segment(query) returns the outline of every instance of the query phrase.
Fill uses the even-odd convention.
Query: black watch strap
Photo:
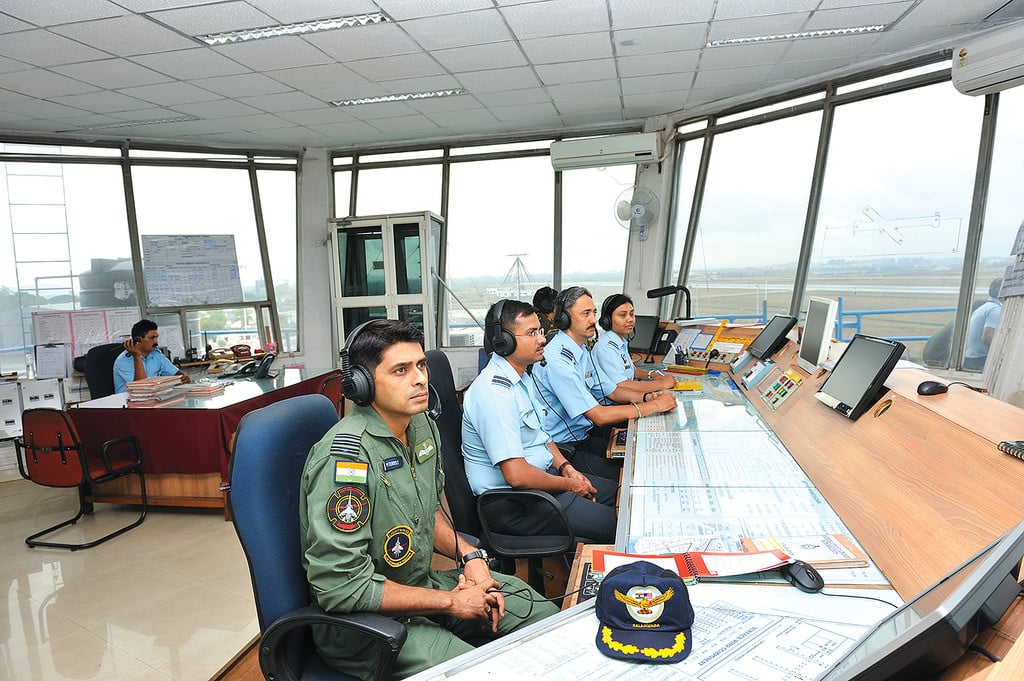
[[[461,557],[458,563],[460,567],[465,566],[465,564],[474,559],[482,559],[486,561],[490,558],[484,549],[478,549]]]

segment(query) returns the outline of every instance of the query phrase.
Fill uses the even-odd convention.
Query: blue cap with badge
[[[692,649],[691,627],[694,621],[694,611],[690,602],[686,585],[677,574],[646,561],[638,561],[615,568],[608,572],[602,581],[596,598],[595,612],[599,622],[596,644],[600,652],[610,657],[624,660],[655,663],[675,663],[688,656]]]

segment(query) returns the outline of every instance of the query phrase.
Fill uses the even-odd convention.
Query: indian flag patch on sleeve
[[[335,461],[335,483],[347,483],[366,484],[368,477],[368,463],[352,461]]]

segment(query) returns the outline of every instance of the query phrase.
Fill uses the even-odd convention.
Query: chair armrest
[[[108,475],[115,472],[110,462],[108,453],[111,449],[125,445],[130,444],[134,451],[134,465],[137,466],[141,464],[141,449],[138,439],[134,436],[129,435],[109,440],[103,443],[101,447],[101,457]]]
[[[555,497],[547,492],[535,489],[495,489],[486,491],[477,498],[477,507],[485,542],[499,553],[510,554],[512,547],[502,547],[500,538],[496,541],[495,534],[509,536],[511,533],[496,533],[491,527],[488,507],[501,500],[514,499],[534,510],[548,510],[553,513],[559,526],[556,536],[566,538],[564,542],[558,542],[559,546],[565,546],[560,551],[549,547],[545,552],[551,555],[571,550],[576,543],[573,530],[565,511]],[[525,534],[521,537],[536,537],[536,534]]]
[[[352,613],[327,612],[316,606],[307,606],[281,616],[268,627],[261,637],[259,655],[261,669],[265,677],[283,681],[299,681],[301,670],[293,669],[290,654],[293,648],[288,643],[293,635],[307,629],[314,624],[320,624],[339,627],[368,635],[372,638],[377,659],[373,667],[375,671],[373,678],[378,681],[383,681],[390,678],[395,658],[405,642],[407,634],[405,626],[394,619],[375,613],[366,612]]]

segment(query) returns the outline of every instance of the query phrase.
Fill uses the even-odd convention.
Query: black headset
[[[566,304],[569,299],[574,296],[574,301],[586,293],[586,289],[579,286],[571,286],[561,291],[556,298],[556,304],[553,322],[555,327],[560,330],[567,331],[571,326],[572,319]]]
[[[611,316],[618,307],[626,303],[632,303],[632,299],[628,296],[624,294],[619,293],[612,295],[605,299],[598,322],[599,326],[609,332],[612,328],[612,321]]]
[[[501,320],[505,299],[501,299],[489,310],[485,325],[485,349],[488,344],[491,351],[502,357],[508,357],[516,351],[516,338],[512,333],[502,327]]]
[[[374,382],[372,373],[365,367],[359,364],[355,364],[351,361],[350,350],[363,328],[379,320],[370,320],[359,325],[348,335],[345,345],[341,351],[342,392],[345,398],[353,400],[357,405],[366,406],[372,402],[374,395]]]

